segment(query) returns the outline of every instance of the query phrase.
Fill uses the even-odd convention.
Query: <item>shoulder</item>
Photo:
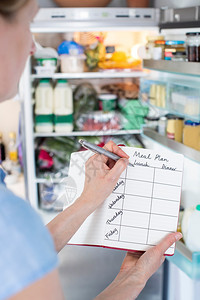
[[[0,247],[0,267],[1,271],[0,276],[1,283],[4,288],[0,293],[0,300],[1,298],[1,292],[5,293],[6,297],[8,297],[8,292],[11,295],[37,280],[52,270],[57,266],[57,258],[52,239],[48,231],[37,214],[27,202],[16,196],[0,184],[0,238],[1,242]]]

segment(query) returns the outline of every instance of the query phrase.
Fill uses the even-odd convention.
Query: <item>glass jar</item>
[[[168,121],[167,122],[167,137],[170,139],[172,139],[178,142],[182,142],[183,131],[184,119],[184,118],[175,115],[169,114],[167,116]]]
[[[185,145],[194,149],[200,151],[200,122],[195,122],[190,120],[186,120],[184,124],[183,137],[183,141],[184,145]]]
[[[188,61],[193,62],[199,62],[200,60],[200,32],[190,32],[186,33],[186,39],[187,53],[187,57]]]
[[[155,41],[160,40],[164,40],[164,36],[147,36],[147,42],[145,47],[146,51],[146,59],[153,59],[153,51],[155,50],[153,50],[155,47]]]
[[[165,49],[165,40],[156,40],[155,43],[155,48],[158,48],[156,47],[161,48],[161,59],[164,59]]]

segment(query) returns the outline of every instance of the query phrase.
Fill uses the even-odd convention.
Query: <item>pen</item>
[[[92,151],[93,152],[98,154],[102,154],[108,157],[109,158],[113,159],[114,161],[118,161],[118,160],[123,157],[121,157],[103,148],[91,143],[81,139],[80,138],[79,142],[83,147],[87,149]],[[130,163],[129,162],[128,166],[134,167],[134,165]]]

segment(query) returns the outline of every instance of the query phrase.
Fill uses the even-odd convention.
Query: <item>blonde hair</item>
[[[15,16],[18,11],[30,1],[31,0],[0,0],[0,15],[1,15],[7,19],[12,20]]]

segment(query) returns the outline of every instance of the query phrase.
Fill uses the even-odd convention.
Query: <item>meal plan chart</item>
[[[130,157],[129,161],[133,166],[128,166],[126,170],[122,173],[112,193],[101,206],[90,216],[86,220],[70,242],[74,244],[97,245],[107,247],[139,251],[145,251],[150,248],[159,243],[159,241],[169,233],[177,230],[181,191],[183,165],[184,155],[167,152],[150,150],[130,147],[121,147]],[[165,252],[169,255],[173,255],[175,244]],[[84,187],[82,186],[80,193]],[[76,171],[74,174],[77,177]]]

